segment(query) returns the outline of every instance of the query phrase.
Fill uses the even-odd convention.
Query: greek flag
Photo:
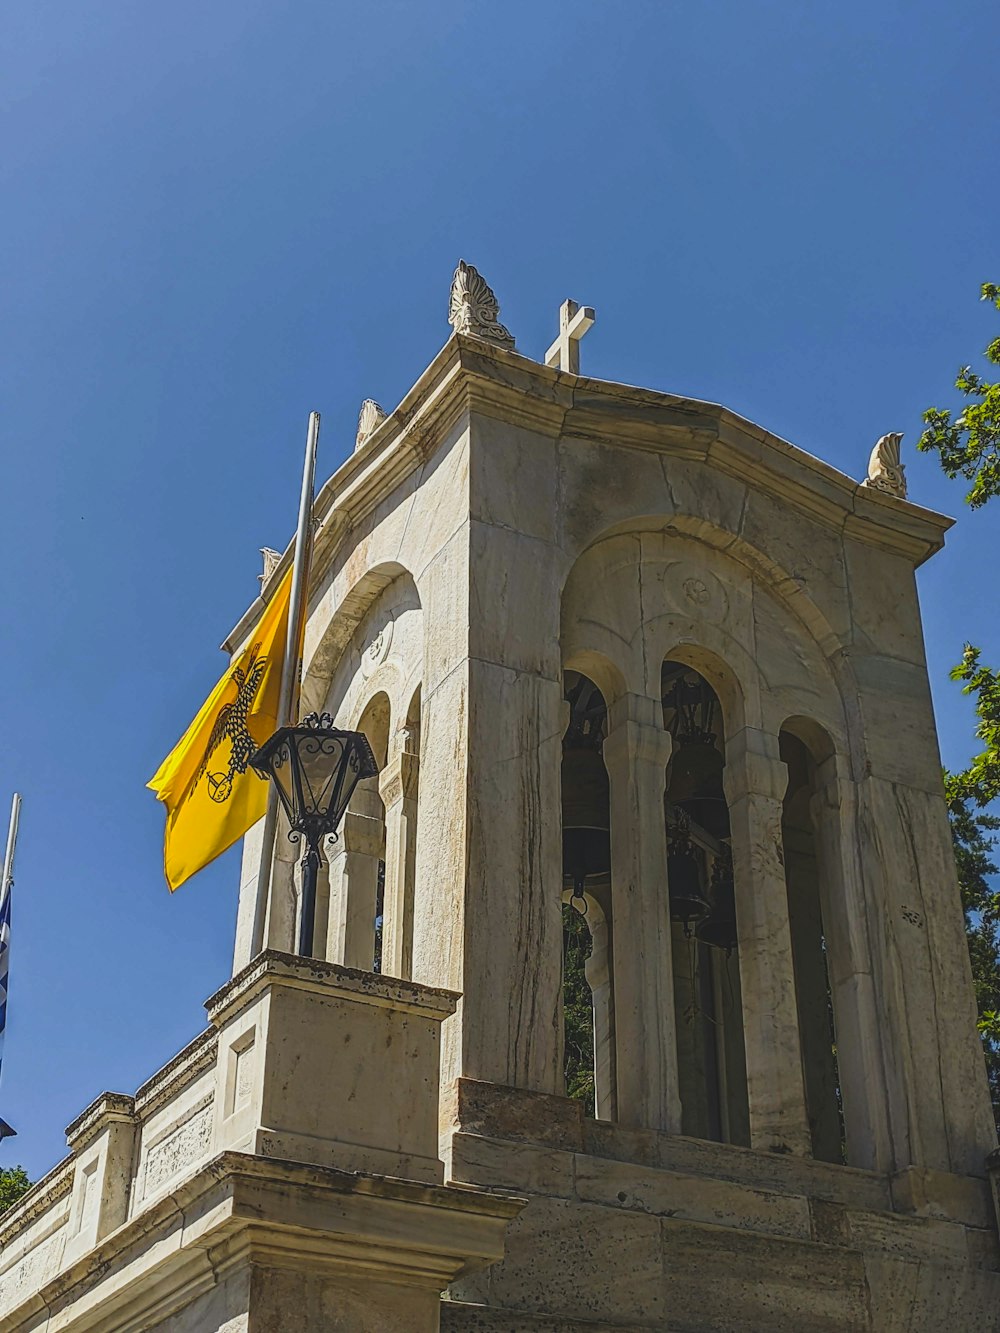
[[[2,1067],[2,1054],[6,1021],[9,963],[9,954],[11,903],[11,880],[0,886],[0,1067]]]
[[[13,880],[13,867],[21,798],[16,792],[13,799],[6,850],[0,880],[0,1068],[2,1068],[3,1045],[6,1026],[10,945],[11,899]],[[0,1118],[0,1140],[17,1132]]]

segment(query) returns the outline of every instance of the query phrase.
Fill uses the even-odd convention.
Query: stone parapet
[[[101,1329],[101,1333],[207,1333],[211,1330],[282,1330],[316,1333],[332,1325],[349,1333],[374,1327],[408,1333],[437,1329],[440,1290],[451,1280],[501,1256],[505,1226],[523,1202],[469,1186],[445,1186],[438,1151],[439,1029],[456,1005],[455,993],[271,951],[260,955],[207,1002],[211,1026],[133,1096],[105,1092],[67,1129],[70,1156],[13,1209],[0,1226],[0,1332]]]
[[[488,1271],[457,1280],[443,1309],[442,1328],[458,1331],[573,1333],[578,1329],[738,1330],[742,1333],[865,1330],[879,1333],[1000,1328],[1000,1249],[984,1180],[915,1169],[891,1175],[645,1130],[625,1129],[585,1117],[579,1103],[461,1079],[443,1100],[449,1131],[448,1180],[526,1195],[530,1203],[509,1230],[504,1260]]]

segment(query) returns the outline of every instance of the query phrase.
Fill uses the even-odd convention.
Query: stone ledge
[[[441,1303],[441,1333],[623,1333],[623,1325],[614,1325],[601,1321],[553,1318],[545,1315],[536,1315],[473,1303],[446,1300]],[[658,1321],[646,1327],[659,1329],[661,1333],[679,1333],[680,1325]]]
[[[146,1118],[163,1104],[172,1099],[202,1072],[214,1064],[217,1041],[217,1031],[209,1026],[140,1086],[135,1095],[135,1109]]]
[[[29,1320],[58,1315],[60,1329],[92,1328],[98,1311],[102,1330],[118,1328],[117,1315],[128,1307],[128,1320],[136,1319],[136,1300],[177,1307],[198,1284],[217,1282],[223,1270],[256,1257],[287,1266],[370,1272],[373,1263],[398,1272],[397,1280],[440,1288],[459,1274],[492,1262],[502,1254],[505,1225],[522,1210],[525,1200],[473,1188],[430,1185],[224,1151],[182,1181],[172,1191],[118,1229],[0,1317],[0,1333],[13,1333]]]
[[[886,1177],[861,1169],[650,1130],[634,1130],[584,1116],[582,1104],[575,1099],[533,1092],[465,1078],[458,1079],[442,1100],[442,1125],[460,1133],[560,1150],[630,1164],[729,1181],[749,1188],[818,1198],[871,1211],[891,1210],[890,1186]]]
[[[268,950],[261,953],[207,1000],[205,1006],[212,1024],[219,1027],[234,1009],[247,1003],[255,994],[271,985],[285,986],[319,995],[328,995],[419,1014],[426,1017],[443,1019],[453,1013],[460,997],[456,992],[403,980],[382,977],[377,974],[274,950]]]
[[[44,1176],[37,1181],[30,1189],[11,1209],[0,1216],[0,1248],[5,1247],[12,1238],[53,1207],[61,1199],[72,1192],[76,1164],[74,1156],[70,1155],[63,1159]]]

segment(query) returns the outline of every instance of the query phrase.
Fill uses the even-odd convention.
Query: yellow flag
[[[285,654],[291,578],[290,567],[268,604],[246,648],[235,658],[186,731],[148,784],[167,808],[164,854],[165,876],[172,891],[236,842],[265,812],[269,783],[248,765],[252,753],[277,730],[281,676]]]

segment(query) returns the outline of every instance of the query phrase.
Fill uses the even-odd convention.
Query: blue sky
[[[238,867],[232,852],[171,898],[160,875],[162,811],[143,786],[223,668],[218,644],[256,593],[260,545],[284,546],[292,531],[307,412],[323,412],[320,473],[326,477],[349,450],[362,397],[393,407],[445,340],[449,277],[460,255],[483,269],[525,354],[542,356],[567,295],[597,307],[598,322],[582,347],[586,373],[722,402],[858,477],[878,434],[902,429],[912,499],[960,517],[946,550],[920,574],[930,663],[946,761],[960,765],[973,750],[971,711],[946,673],[969,636],[1000,660],[994,573],[998,511],[963,511],[963,489],[913,450],[925,406],[951,404],[953,372],[997,335],[996,316],[977,300],[980,282],[1000,279],[999,87],[993,66],[1000,16],[995,4],[705,2],[554,0],[406,4],[213,0],[213,4],[11,0],[0,57],[5,197],[0,223],[5,305],[0,522],[4,540],[0,807],[16,786],[25,797],[15,890],[10,1012],[0,1111],[21,1133],[0,1147],[0,1162],[42,1173],[64,1153],[63,1127],[103,1088],[131,1091],[203,1026],[202,1000],[229,975]]]

